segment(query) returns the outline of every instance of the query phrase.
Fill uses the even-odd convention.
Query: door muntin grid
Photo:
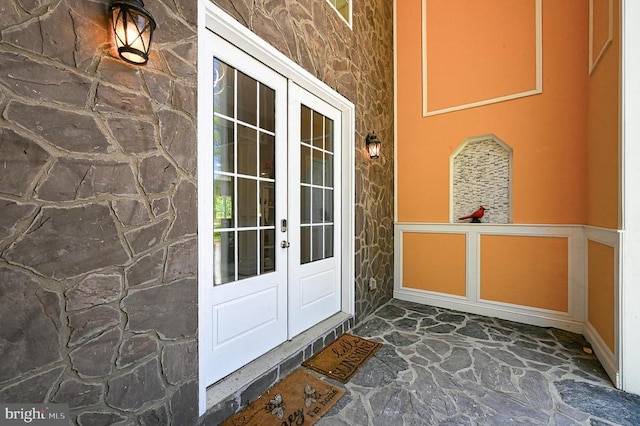
[[[214,57],[214,94],[213,140],[214,170],[214,285],[224,284],[275,271],[275,187],[275,90]]]
[[[333,177],[334,169],[334,122],[329,118],[302,104],[300,114],[300,246],[300,263],[304,264],[334,257],[334,198],[335,194]]]

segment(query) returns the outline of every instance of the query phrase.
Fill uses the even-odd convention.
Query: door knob
[[[288,248],[290,245],[291,244],[287,241],[283,240],[280,245],[281,245],[281,248]]]

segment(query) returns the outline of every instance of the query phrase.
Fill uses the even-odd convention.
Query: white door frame
[[[619,303],[620,308],[619,327],[620,350],[619,359],[621,388],[625,391],[640,395],[640,366],[638,359],[640,352],[640,317],[637,312],[640,299],[640,264],[637,259],[640,252],[640,225],[637,218],[640,213],[640,169],[638,165],[640,161],[640,123],[637,118],[640,111],[640,53],[637,47],[640,40],[640,27],[636,24],[640,16],[640,3],[636,0],[622,0],[621,5],[621,120],[621,207],[621,224],[622,230]]]
[[[239,23],[216,5],[207,0],[198,0],[198,40],[204,40],[204,31],[212,31],[316,96],[340,110],[342,118],[341,134],[342,144],[342,239],[340,243],[342,248],[341,297],[341,311],[351,315],[355,314],[355,280],[354,275],[355,247],[355,105],[339,94]],[[211,294],[207,286],[213,281],[212,254],[213,248],[199,242],[198,247],[198,278],[199,284],[198,307],[212,306]],[[207,312],[199,308],[198,316],[199,378],[204,376],[207,349],[211,346],[211,330],[207,323]],[[212,101],[206,92],[198,91],[198,123],[205,123],[212,118]],[[209,60],[204,49],[198,49],[198,87],[210,86],[210,76],[203,72],[204,64]],[[211,170],[198,166],[198,191],[214,191],[207,182],[211,181]],[[207,408],[206,399],[206,389],[208,385],[205,380],[199,380],[199,414],[203,415]],[[208,126],[198,125],[198,152],[204,151],[202,145],[207,139]],[[203,214],[199,214],[198,225],[199,233],[210,228]],[[199,202],[199,212],[202,207]]]

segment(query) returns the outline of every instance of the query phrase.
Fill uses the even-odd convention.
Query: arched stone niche
[[[505,224],[512,222],[511,208],[512,168],[512,148],[492,134],[467,138],[450,157],[451,182],[451,222],[456,223],[469,222],[469,220],[460,221],[458,218],[471,214],[481,206],[488,209],[480,222],[487,223]]]

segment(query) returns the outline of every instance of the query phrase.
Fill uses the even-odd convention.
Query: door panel
[[[330,270],[311,275],[308,275],[300,279],[300,305],[302,309],[304,309],[317,302],[323,299],[334,295],[333,288],[334,287],[325,285],[323,284],[335,282],[335,269],[330,269]]]
[[[334,243],[340,240],[340,190],[340,168],[333,165],[340,164],[340,138],[339,133],[341,116],[339,111],[293,83],[289,81],[289,236],[291,243],[289,254],[289,338],[296,335],[339,311],[341,306],[340,267],[340,247]]]
[[[223,304],[219,304],[215,305],[215,311],[214,315],[217,319],[218,326],[216,343],[219,345],[239,336],[249,330],[257,329],[277,320],[277,291],[273,288],[267,288],[265,290],[242,296]],[[246,315],[250,311],[253,315]]]
[[[212,244],[213,276],[209,284],[199,283],[210,286],[210,307],[200,307],[209,311],[207,328],[211,328],[210,345],[206,382],[212,383],[222,378],[285,341],[287,337],[287,250],[276,248],[277,217],[286,215],[287,201],[287,137],[287,80],[214,34],[209,34],[205,44],[211,51],[209,71],[213,81],[212,90],[213,111],[210,142],[207,146],[208,153],[199,152],[199,158],[213,158],[212,162],[202,162],[206,168],[209,163],[213,181],[211,192],[199,191],[199,202],[211,206],[212,238],[201,236],[199,244]]]

